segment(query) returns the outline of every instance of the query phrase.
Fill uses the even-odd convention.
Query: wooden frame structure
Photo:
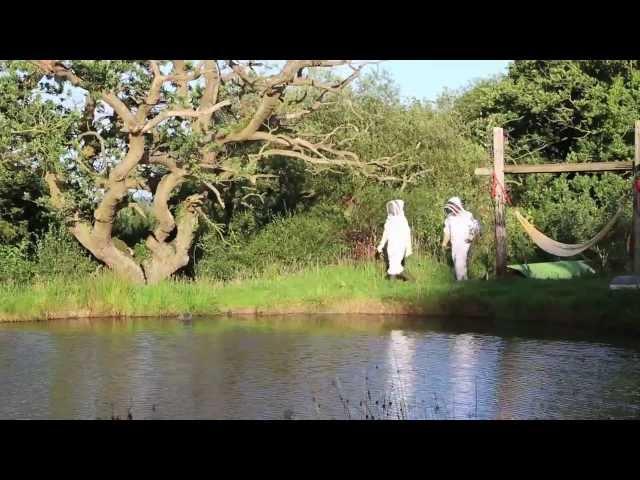
[[[635,152],[634,159],[630,161],[595,162],[575,163],[553,163],[533,165],[504,165],[504,147],[505,143],[503,129],[498,127],[493,129],[493,169],[487,168],[475,168],[475,175],[484,176],[493,175],[495,184],[501,187],[504,185],[504,174],[511,174],[554,173],[577,172],[633,171],[633,189],[634,195],[633,208],[632,245],[631,252],[633,260],[633,273],[640,276],[640,121],[635,121]],[[495,192],[495,225],[496,247],[496,276],[502,276],[506,273],[507,247],[505,216],[504,212],[506,196],[503,188],[497,188]]]

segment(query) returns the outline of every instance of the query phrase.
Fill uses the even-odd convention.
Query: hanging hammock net
[[[515,215],[518,220],[525,231],[536,245],[546,252],[559,257],[569,257],[574,256],[592,247],[606,236],[611,230],[623,212],[623,206],[621,206],[612,219],[592,238],[586,242],[577,244],[568,244],[559,242],[548,237],[538,230],[520,214],[518,210],[515,211]]]

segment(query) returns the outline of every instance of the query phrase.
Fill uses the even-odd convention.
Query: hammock
[[[556,241],[548,237],[538,230],[519,213],[518,209],[515,212],[516,217],[525,231],[536,245],[537,245],[543,250],[553,255],[560,257],[570,257],[578,254],[590,248],[606,236],[613,227],[617,220],[623,212],[623,207],[621,206],[614,216],[604,227],[604,228],[591,239],[586,242],[578,244],[567,244]]]

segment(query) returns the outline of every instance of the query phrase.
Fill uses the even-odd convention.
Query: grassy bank
[[[29,286],[0,285],[0,321],[34,320],[67,317],[108,316],[169,316],[189,312],[195,315],[223,314],[332,313],[408,314],[482,318],[498,323],[550,323],[628,333],[640,335],[640,294],[632,292],[609,292],[607,277],[567,281],[537,281],[518,279],[454,283],[449,268],[423,259],[413,259],[409,268],[416,279],[414,283],[391,282],[385,280],[382,266],[377,263],[320,267],[291,275],[273,274],[254,279],[227,283],[170,281],[151,286],[129,285],[107,274],[74,280],[59,278],[36,282]]]

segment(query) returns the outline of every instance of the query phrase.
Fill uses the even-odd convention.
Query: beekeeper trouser
[[[470,244],[465,242],[464,243],[452,245],[452,260],[453,260],[456,278],[459,281],[468,279],[467,272],[467,258]]]
[[[401,274],[404,270],[403,261],[405,257],[405,249],[402,247],[398,248],[395,244],[392,248],[387,247],[387,256],[388,266],[387,275],[396,275]]]

